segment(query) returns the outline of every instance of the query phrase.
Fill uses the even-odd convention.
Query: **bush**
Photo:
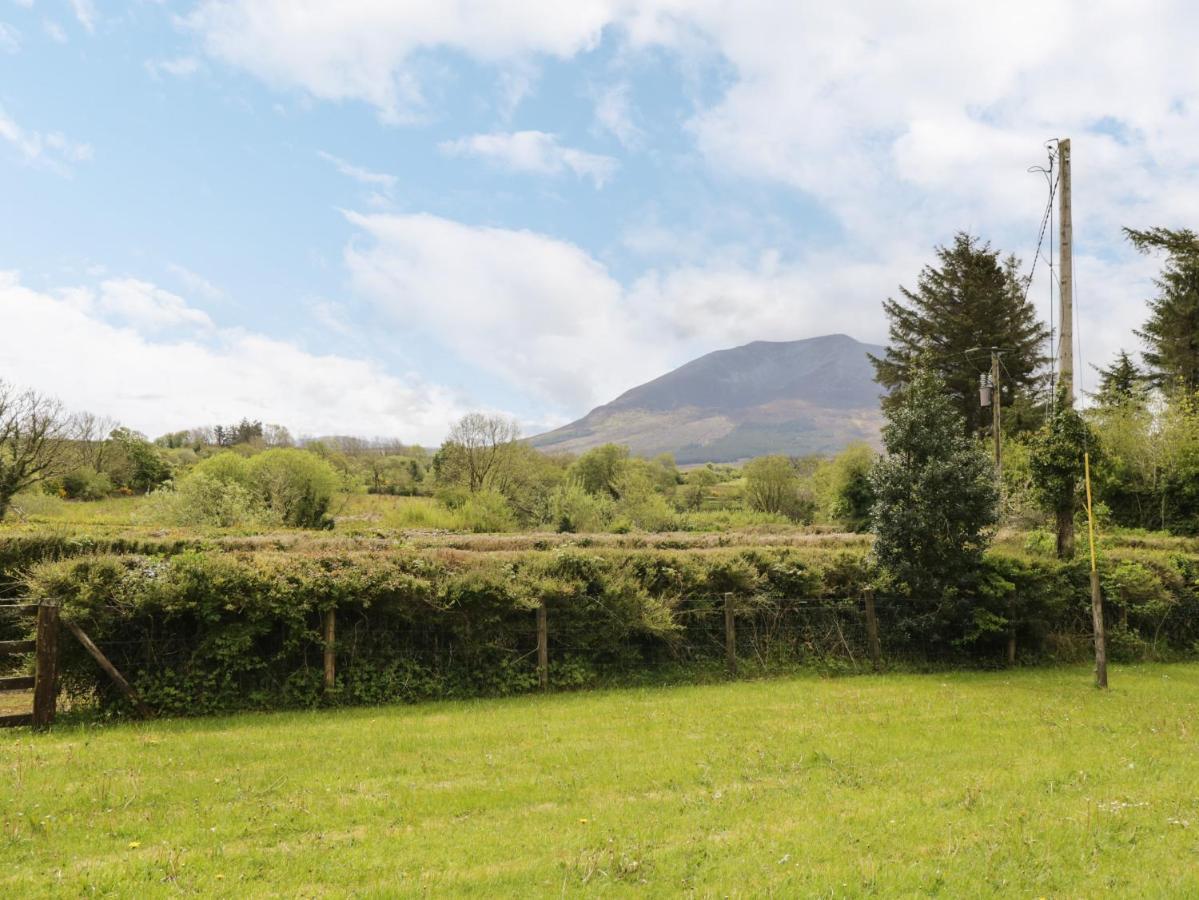
[[[113,492],[114,488],[111,478],[105,473],[98,472],[93,469],[84,467],[76,470],[62,477],[62,491],[66,498],[80,500],[99,500],[108,496]]]
[[[210,524],[229,525],[273,521],[283,525],[302,528],[324,528],[333,525],[327,514],[333,496],[340,486],[338,475],[327,462],[307,451],[289,448],[269,450],[249,458],[230,452],[220,453],[201,462],[179,483],[174,520],[182,524]],[[163,501],[169,512],[170,503]]]
[[[516,518],[505,497],[497,491],[485,490],[470,494],[460,508],[461,515],[467,524],[467,528],[475,533],[502,532],[515,530],[517,526]]]
[[[246,465],[253,492],[271,513],[286,525],[303,528],[318,528],[331,527],[332,522],[326,515],[333,496],[341,484],[338,475],[328,463],[316,456],[305,451],[291,448],[268,450],[249,459]]]
[[[223,481],[211,474],[201,471],[192,474],[183,480],[176,491],[157,491],[150,497],[154,506],[150,515],[176,525],[229,527],[265,524],[269,521],[265,511],[246,487],[235,481]]]
[[[551,525],[559,532],[573,533],[602,531],[606,529],[614,514],[614,505],[609,495],[589,493],[580,482],[572,479],[558,486],[551,495],[550,504]]]

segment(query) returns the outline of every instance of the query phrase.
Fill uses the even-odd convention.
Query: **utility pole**
[[[1061,139],[1058,143],[1060,189],[1059,196],[1059,246],[1060,260],[1059,271],[1060,289],[1059,294],[1060,304],[1059,377],[1066,394],[1066,402],[1072,407],[1074,402],[1073,370],[1072,259],[1071,168],[1070,139]]]
[[[1071,409],[1074,405],[1073,362],[1072,232],[1071,197],[1071,152],[1069,139],[1059,139],[1058,144],[1059,174],[1060,183],[1059,192],[1059,285],[1060,312],[1059,319],[1059,383],[1064,392],[1064,401]],[[1070,508],[1057,510],[1056,554],[1062,559],[1074,558],[1074,534],[1073,503]]]
[[[1000,358],[998,350],[992,349],[991,354],[992,408],[994,453],[997,480],[1002,478],[1001,408],[1000,377]]]

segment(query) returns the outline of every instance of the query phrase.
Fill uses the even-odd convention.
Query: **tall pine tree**
[[[1160,276],[1155,282],[1159,292],[1157,297],[1149,301],[1150,316],[1143,328],[1136,333],[1149,347],[1143,354],[1151,384],[1168,389],[1179,387],[1189,392],[1199,390],[1199,236],[1187,229],[1175,230],[1157,227],[1146,230],[1124,229],[1125,234],[1137,249],[1147,254],[1163,250],[1167,257]]]
[[[1005,431],[1018,431],[1037,427],[1029,399],[1045,384],[1047,358],[1044,354],[1048,334],[1025,295],[1025,283],[1018,274],[1019,261],[1011,255],[1004,258],[984,240],[959,232],[950,246],[936,248],[937,264],[923,268],[914,291],[900,286],[900,299],[886,299],[883,309],[890,321],[889,344],[883,358],[871,357],[878,382],[889,390],[884,409],[900,403],[916,368],[925,367],[937,373],[969,433],[978,434],[991,426],[991,410],[980,408],[978,391],[980,372],[989,369],[989,356],[985,351],[968,355],[973,348],[1003,347],[1002,401],[1005,407],[1015,404],[1020,414],[1005,416]]]

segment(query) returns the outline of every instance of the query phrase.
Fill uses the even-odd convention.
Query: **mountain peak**
[[[672,452],[680,463],[735,460],[770,453],[802,454],[837,451],[854,440],[877,442],[880,419],[878,401],[880,394],[867,353],[880,354],[884,348],[859,342],[846,334],[835,334],[791,341],[757,341],[709,353],[624,393],[575,422],[532,439],[533,445],[545,450],[582,451],[607,442],[625,443],[638,455]]]

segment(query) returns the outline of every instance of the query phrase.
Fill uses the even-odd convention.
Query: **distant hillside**
[[[854,441],[878,442],[880,424],[879,394],[867,353],[881,354],[884,348],[839,334],[788,342],[759,341],[705,355],[624,394],[573,423],[530,439],[541,450],[579,452],[609,442],[625,444],[637,455],[649,456],[670,452],[680,464],[733,461],[773,453],[796,455],[834,452]]]

